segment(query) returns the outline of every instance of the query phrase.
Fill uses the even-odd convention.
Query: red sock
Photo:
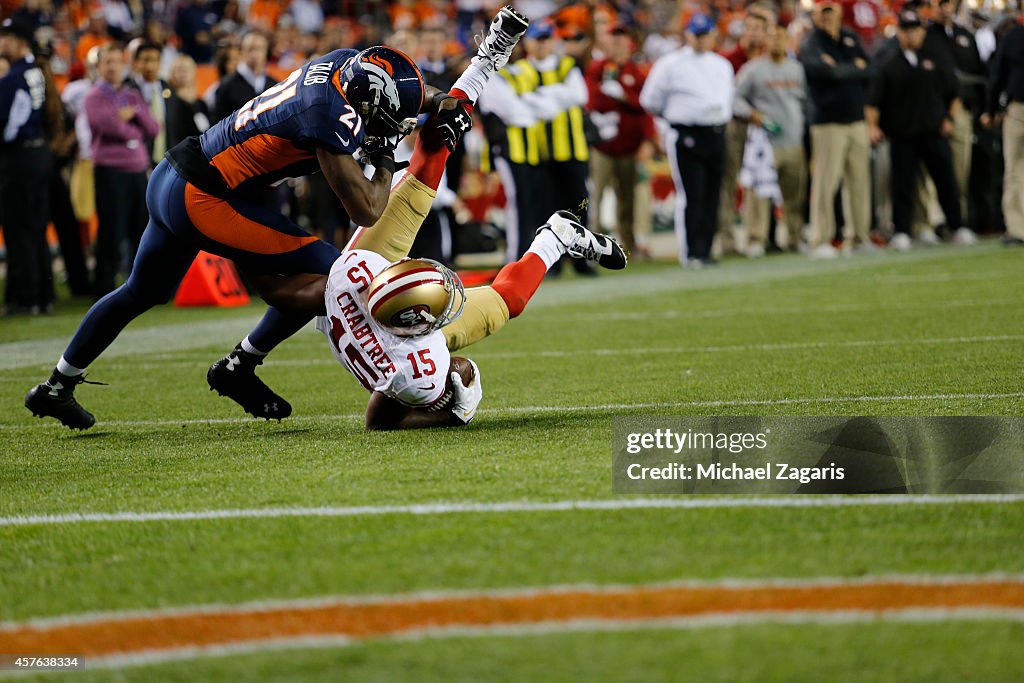
[[[410,163],[409,172],[421,182],[435,190],[439,187],[450,152],[443,144],[436,147],[426,143],[422,134],[417,137]],[[459,89],[452,89],[449,94],[454,97],[466,99],[468,95]],[[468,113],[472,113],[472,104],[464,104],[464,108]]]
[[[539,287],[544,278],[547,271],[547,267],[542,259],[534,253],[527,253],[518,261],[510,263],[501,269],[491,286],[504,300],[508,308],[510,318],[514,318],[522,313],[530,299]]]

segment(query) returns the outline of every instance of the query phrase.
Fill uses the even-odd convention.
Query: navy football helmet
[[[385,137],[404,137],[413,131],[425,94],[423,77],[418,67],[408,56],[397,50],[383,46],[374,46],[361,51],[340,67],[339,81],[349,103],[363,119],[368,136]]]

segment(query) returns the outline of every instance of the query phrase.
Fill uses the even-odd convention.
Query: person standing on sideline
[[[146,201],[147,171],[151,162],[148,144],[160,131],[139,91],[123,86],[124,59],[122,46],[113,42],[101,47],[98,66],[99,80],[84,100],[84,109],[91,133],[98,226],[94,280],[95,293],[97,300],[115,289],[116,277],[122,261],[122,244],[127,240],[130,246],[129,263],[133,262],[136,250],[148,220]]]
[[[1006,234],[1003,241],[1006,245],[1024,245],[1024,161],[1024,25],[1018,24],[1008,32],[1001,42],[995,58],[987,101],[987,110],[981,119],[982,126],[991,127],[1001,120],[1003,127],[1004,180],[1002,204],[1006,227]],[[1005,115],[998,113],[1004,94],[1007,102]]]
[[[641,106],[665,123],[662,128],[676,192],[675,228],[679,244],[679,263],[698,268],[712,263],[711,248],[717,225],[725,158],[725,126],[731,118],[734,95],[733,68],[727,60],[713,51],[716,35],[714,21],[705,14],[694,14],[686,29],[689,45],[662,57],[654,65],[640,94]]]
[[[924,165],[932,179],[948,226],[961,226],[960,196],[954,171],[949,138],[954,126],[954,116],[960,105],[957,80],[951,65],[942,60],[933,60],[918,53],[924,43],[926,31],[918,14],[911,9],[899,12],[897,36],[899,50],[891,51],[879,65],[868,92],[866,111],[868,132],[872,144],[877,144],[886,136],[890,141],[892,170],[891,177],[894,235],[889,244],[898,251],[909,251],[913,202],[920,164]]]
[[[49,212],[48,188],[50,179],[52,157],[46,137],[46,80],[32,52],[33,34],[31,27],[18,20],[7,19],[0,26],[0,56],[10,64],[7,74],[0,79],[0,222],[3,226],[8,266],[3,315],[34,314],[49,311],[53,302],[52,268],[46,235]]]
[[[726,157],[719,213],[718,239],[723,252],[734,250],[733,232],[737,219],[737,181],[741,170],[748,133],[748,121],[734,116],[726,126]],[[734,49],[721,53],[732,65],[734,74],[738,74],[746,63],[761,56],[765,53],[769,33],[774,30],[777,21],[776,12],[770,7],[758,1],[747,7],[743,25],[743,31]]]
[[[169,148],[167,136],[167,124],[171,102],[174,96],[170,85],[159,77],[161,63],[162,47],[155,43],[139,41],[134,47],[134,53],[129,45],[131,57],[131,72],[125,80],[125,86],[135,89],[140,93],[159,129],[157,135],[150,141],[148,146],[152,160],[151,167],[155,167],[162,159]]]
[[[768,40],[768,54],[747,63],[738,73],[734,111],[736,116],[768,132],[779,182],[790,248],[795,248],[799,241],[803,222],[802,212],[807,176],[807,168],[803,144],[804,118],[807,97],[804,71],[801,64],[788,56],[788,33],[784,27],[777,26],[771,30]],[[753,257],[764,255],[772,208],[772,199],[757,196],[752,190],[745,199],[748,240],[747,255]]]
[[[627,252],[635,252],[634,216],[635,188],[637,181],[637,155],[641,147],[654,136],[653,121],[640,105],[639,98],[646,76],[643,68],[631,59],[634,43],[625,24],[616,24],[609,28],[610,46],[607,58],[594,60],[587,67],[585,77],[589,93],[588,111],[602,138],[591,151],[591,173],[594,184],[594,209],[591,220],[595,231],[600,232],[600,208],[604,191],[610,187],[616,197],[617,231]]]
[[[955,112],[952,132],[949,138],[957,183],[960,189],[961,215],[965,223],[969,225],[969,180],[971,174],[975,116],[979,114],[983,106],[988,71],[981,59],[974,36],[971,31],[955,21],[956,0],[935,0],[935,19],[928,28],[926,43],[930,42],[953,63],[959,82],[959,95],[962,106]],[[977,241],[974,232],[969,229],[957,233],[954,238],[967,243]],[[948,226],[953,230],[959,226]]]
[[[842,26],[842,12],[834,0],[818,0],[814,12],[814,28],[801,47],[799,58],[805,69],[811,106],[811,162],[814,170],[811,179],[809,253],[814,258],[835,258],[839,254],[831,244],[836,231],[835,196],[841,184],[843,189],[844,248],[869,244],[871,223],[870,148],[864,117],[865,93],[872,74],[867,54],[855,32]]]
[[[260,31],[251,31],[242,38],[239,62],[235,71],[224,78],[220,83],[216,92],[212,123],[219,121],[232,113],[254,97],[278,82],[266,73],[266,67],[269,54],[269,39]]]

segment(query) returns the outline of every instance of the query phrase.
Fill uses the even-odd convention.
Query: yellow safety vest
[[[576,160],[583,162],[589,160],[589,150],[584,134],[582,107],[576,106],[555,116],[549,123],[541,121],[527,128],[508,126],[507,130],[509,159],[513,162],[535,165],[547,160],[562,161]],[[564,82],[575,65],[574,58],[563,56],[555,69],[540,72],[526,59],[519,60],[509,69],[499,72],[508,81],[518,95],[535,91],[542,85],[550,85]]]

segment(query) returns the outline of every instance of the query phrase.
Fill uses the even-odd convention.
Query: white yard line
[[[364,517],[386,515],[430,516],[434,515],[636,510],[647,509],[793,508],[878,507],[917,505],[1009,504],[1024,503],[1024,494],[866,495],[832,495],[707,497],[703,496],[546,501],[468,502],[441,502],[400,505],[334,506],[222,509],[172,511],[77,512],[73,513],[17,515],[0,517],[0,527],[92,523],[138,523],[240,519]]]
[[[763,343],[759,344],[732,344],[699,346],[633,347],[524,351],[490,351],[469,352],[475,359],[488,360],[523,358],[575,358],[586,359],[591,356],[623,356],[667,354],[671,355],[762,352],[809,349],[899,347],[1015,342],[1024,340],[1024,335],[983,335],[910,339],[837,340],[831,341]],[[197,359],[179,359],[155,360],[149,356],[139,356],[137,363],[134,357],[111,363],[101,362],[100,369],[151,369],[182,366],[201,369],[205,368],[204,362]],[[267,367],[280,366],[309,366],[313,365],[338,366],[338,361],[326,357],[314,359],[267,359]]]
[[[854,403],[880,403],[926,401],[1000,400],[1024,397],[1024,392],[1004,393],[963,393],[841,396],[782,398],[633,403],[618,403],[587,405],[550,405],[518,406],[480,409],[479,413],[487,415],[550,413],[568,413],[663,409],[670,408],[719,408],[782,405],[802,405]],[[232,418],[199,418],[99,421],[96,428],[127,426],[171,426],[264,423],[251,417],[236,417]],[[361,421],[365,417],[361,412],[332,415],[300,415],[287,418],[282,424],[352,421]],[[0,424],[0,431],[44,428],[65,429],[52,419],[21,424]]]

